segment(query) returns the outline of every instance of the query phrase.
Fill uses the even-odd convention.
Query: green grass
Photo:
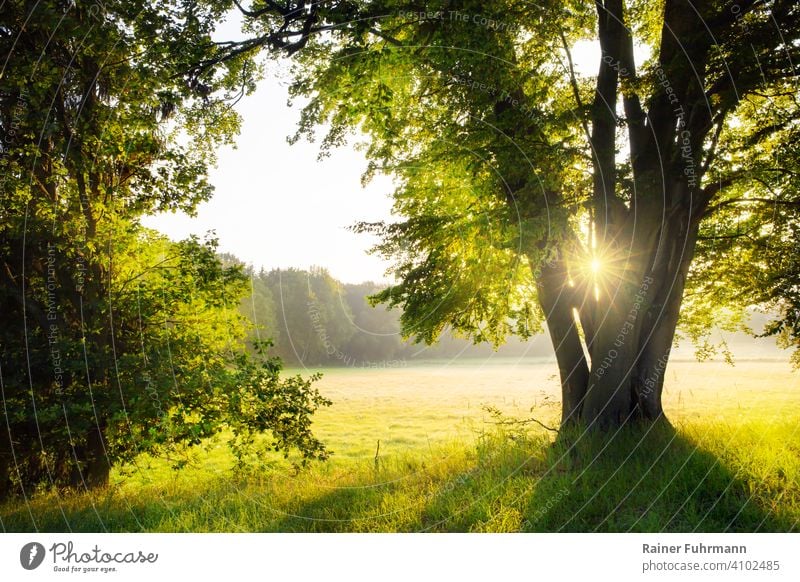
[[[335,453],[332,459],[297,473],[277,458],[256,475],[236,476],[226,447],[212,443],[194,466],[174,472],[164,460],[140,459],[124,476],[116,470],[108,490],[89,493],[42,492],[27,500],[18,499],[0,507],[1,527],[7,531],[268,531],[273,532],[324,531],[392,532],[402,531],[796,531],[800,529],[800,392],[797,378],[784,363],[746,362],[734,368],[719,364],[671,363],[665,405],[676,429],[626,430],[605,439],[573,433],[554,442],[553,434],[538,428],[499,430],[481,406],[489,403],[513,418],[532,415],[554,425],[558,416],[557,381],[550,365],[506,363],[502,365],[429,366],[389,370],[327,370],[321,388],[336,404],[318,415],[315,429]]]

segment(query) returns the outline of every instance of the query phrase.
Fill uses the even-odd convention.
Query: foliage
[[[445,331],[433,346],[420,346],[402,338],[399,310],[389,310],[385,305],[372,305],[368,297],[384,291],[387,286],[369,282],[355,284],[341,282],[320,270],[277,269],[257,272],[232,255],[223,253],[221,257],[224,265],[240,265],[249,279],[250,294],[240,302],[240,312],[252,325],[247,336],[248,353],[254,356],[258,354],[252,345],[268,338],[273,347],[272,352],[288,365],[308,367],[326,366],[364,368],[404,367],[413,361],[446,358],[506,356],[510,357],[547,356],[546,338],[539,337],[535,343],[512,341],[495,349],[486,344],[478,345],[467,339],[454,336],[451,330]],[[309,289],[322,288],[325,292],[313,294],[313,299],[309,299]]]
[[[257,437],[269,430],[274,439],[266,449],[282,453],[286,459],[292,450],[297,450],[302,454],[301,464],[305,465],[312,459],[326,460],[329,454],[324,445],[311,433],[311,416],[320,406],[329,406],[333,403],[322,395],[311,384],[320,379],[322,374],[315,374],[306,380],[299,375],[281,378],[282,361],[276,357],[267,357],[266,350],[272,346],[270,342],[256,343],[255,350],[264,359],[255,362],[245,354],[236,357],[236,372],[232,386],[226,393],[228,403],[227,418],[234,437],[229,442],[240,467],[246,466],[248,460],[260,456],[254,445]]]
[[[355,127],[370,134],[370,170],[394,173],[402,182],[395,194],[395,213],[408,219],[391,225],[361,225],[361,230],[381,233],[385,241],[375,250],[396,260],[399,284],[375,299],[405,306],[404,330],[431,342],[447,322],[481,340],[500,340],[515,329],[536,330],[541,317],[534,306],[509,303],[526,278],[515,271],[521,255],[536,264],[548,259],[536,246],[566,236],[580,224],[568,217],[580,213],[588,199],[586,175],[578,170],[592,158],[583,128],[593,88],[584,77],[570,78],[564,41],[588,40],[597,34],[590,9],[546,4],[525,8],[504,3],[460,5],[457,12],[447,3],[427,5],[424,14],[401,2],[370,2],[363,12],[384,15],[367,31],[339,26],[332,42],[310,38],[296,70],[295,94],[311,97],[297,134],[312,138],[315,125],[332,124],[322,150],[339,145]],[[783,257],[792,254],[780,241],[791,239],[784,219],[772,211],[792,213],[797,209],[793,148],[797,114],[792,72],[775,63],[768,94],[759,94],[748,76],[735,87],[727,86],[720,99],[729,99],[737,88],[741,93],[720,118],[708,185],[719,184],[719,203],[708,210],[704,229],[719,233],[733,222],[723,211],[739,203],[761,204],[767,212],[749,214],[750,225],[765,226],[763,235]],[[722,276],[738,280],[732,289],[752,289],[720,255],[726,248],[699,246],[698,266],[715,261],[713,275],[700,267],[694,270],[699,283],[724,287]],[[629,16],[643,46],[657,50],[664,6],[647,5],[647,10],[630,9]],[[750,52],[745,43],[727,38],[717,46],[709,75],[722,75],[725,61]],[[741,26],[759,48],[769,43],[767,12],[754,11]],[[638,87],[643,103],[658,94],[658,63],[653,57],[644,67]],[[730,293],[723,306],[739,310],[760,298]],[[620,195],[631,202],[630,165],[621,165]],[[707,323],[691,305],[684,310],[686,326],[698,328]],[[471,18],[457,18],[459,12],[495,24],[477,27]],[[742,253],[730,248],[724,258],[742,257]],[[325,16],[336,22],[336,7]],[[511,212],[503,202],[512,197]]]
[[[282,340],[278,345],[277,354],[288,361],[315,364],[340,361],[344,358],[346,345],[353,333],[352,316],[343,300],[340,284],[323,269],[313,269],[307,272],[296,269],[263,272],[260,277],[274,298],[277,315],[277,333]]]
[[[232,253],[220,253],[218,256],[223,265],[228,266],[238,265],[249,281],[249,293],[244,296],[240,302],[239,311],[250,323],[246,338],[247,352],[253,356],[259,356],[257,346],[268,341],[273,345],[281,343],[282,337],[279,331],[278,314],[272,292],[261,273],[256,273],[252,265],[247,265]]]
[[[308,415],[324,403],[304,380],[279,378],[276,361],[268,359],[266,371],[242,355],[245,325],[236,308],[246,292],[246,278],[238,266],[223,267],[216,256],[216,240],[172,242],[138,225],[143,213],[178,209],[191,212],[213,192],[206,175],[218,145],[231,141],[239,126],[231,101],[252,88],[259,71],[249,55],[227,60],[224,65],[197,71],[188,64],[204,60],[217,49],[210,36],[228,3],[221,2],[128,2],[4,2],[0,8],[0,46],[8,57],[0,80],[1,206],[0,220],[0,303],[4,315],[0,335],[0,370],[3,404],[0,443],[0,497],[13,490],[25,493],[40,485],[93,487],[107,482],[110,465],[131,460],[141,453],[161,454],[197,444],[234,424],[241,434],[273,429],[277,448],[304,447],[305,458],[324,457],[324,447],[308,433]],[[233,403],[258,397],[260,406]]]

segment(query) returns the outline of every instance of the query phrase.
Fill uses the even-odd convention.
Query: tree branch
[[[648,135],[645,125],[646,117],[639,96],[634,89],[637,77],[633,48],[633,39],[630,29],[620,20],[622,36],[619,56],[621,85],[623,97],[623,106],[628,127],[630,153],[634,172],[639,172],[640,164],[636,161],[642,158],[648,139]],[[624,17],[621,12],[618,17]]]
[[[548,426],[543,423],[537,419],[533,417],[526,419],[503,420],[495,421],[491,424],[500,425],[518,425],[523,424],[534,423],[549,431],[555,432],[559,432],[558,429]]]
[[[562,30],[559,28],[559,35],[567,57],[569,68],[570,82],[575,100],[579,110],[583,113],[584,109],[584,105],[580,96],[579,88],[577,82],[574,69],[574,65],[570,49]],[[586,119],[582,113],[581,118],[581,124],[584,130],[587,140],[591,140],[591,132]]]
[[[597,228],[597,237],[601,247],[609,233],[609,226],[618,222],[627,209],[622,201],[616,196],[616,165],[615,158],[616,144],[615,139],[617,118],[616,105],[618,92],[619,66],[614,66],[618,61],[622,22],[622,0],[595,1],[598,19],[598,36],[603,56],[597,78],[595,98],[592,108],[592,132],[590,141],[593,157],[593,195]]]
[[[781,200],[766,198],[736,198],[734,199],[729,199],[721,202],[715,205],[714,209],[718,209],[718,208],[733,204],[755,202],[791,206],[800,208],[800,201],[785,200]]]
[[[287,7],[283,7],[271,0],[265,0],[265,7],[258,10],[250,10],[246,9],[240,4],[238,0],[233,0],[235,5],[243,15],[253,18],[257,18],[271,12],[276,12],[280,15],[285,17],[290,15],[293,11]]]

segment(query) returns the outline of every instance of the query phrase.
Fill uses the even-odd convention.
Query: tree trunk
[[[595,303],[592,318],[595,323],[590,348],[591,361],[588,368],[572,311],[574,305],[562,263],[545,267],[538,280],[539,295],[555,350],[562,382],[563,404],[562,422],[578,421],[590,428],[607,429],[620,426],[632,421],[653,421],[665,419],[661,400],[666,367],[679,316],[686,281],[697,236],[698,224],[689,209],[678,207],[664,219],[643,203],[631,223],[638,226],[628,228],[629,236],[619,236],[628,242],[624,268],[611,266],[605,280],[603,296]],[[619,254],[623,249],[618,248],[611,253]]]
[[[589,205],[590,233],[587,246],[592,256],[625,264],[597,276],[598,296],[585,320],[592,322],[587,344],[590,366],[581,406],[571,399],[582,390],[567,383],[574,359],[584,361],[581,347],[562,340],[569,330],[565,314],[552,315],[553,296],[542,299],[562,375],[565,415],[578,411],[583,425],[610,429],[635,419],[649,421],[663,419],[662,393],[666,368],[680,312],[686,280],[695,249],[699,220],[711,196],[699,187],[716,149],[716,138],[708,142],[713,124],[721,125],[727,110],[713,107],[707,93],[708,64],[712,40],[707,18],[684,0],[665,3],[661,45],[657,54],[661,80],[648,100],[646,114],[637,92],[637,78],[630,27],[626,24],[625,3],[620,0],[596,1],[598,38],[602,55],[591,109],[592,195]],[[617,161],[619,127],[626,126],[629,140],[632,184],[625,180]],[[723,28],[733,23],[727,11],[714,18],[714,25]],[[616,112],[621,94],[624,118]]]
[[[664,417],[662,402],[662,395],[666,369],[679,316],[687,277],[697,238],[699,221],[687,213],[680,218],[670,220],[668,234],[669,238],[663,241],[663,249],[653,266],[652,277],[659,284],[652,304],[645,315],[645,333],[642,339],[641,354],[638,360],[634,377],[634,392],[637,396],[637,405],[643,419],[656,420]]]
[[[75,456],[78,463],[70,476],[70,485],[77,488],[93,489],[103,487],[108,484],[111,464],[108,458],[103,435],[103,429],[93,426],[88,432],[85,446],[75,447]]]
[[[538,299],[546,318],[546,323],[555,352],[560,375],[562,390],[562,426],[575,423],[580,419],[583,400],[585,395],[589,372],[573,311],[574,304],[572,291],[568,285],[568,278],[565,265],[561,259],[557,259],[544,265],[536,279]],[[536,273],[537,268],[531,266]]]
[[[88,459],[85,473],[87,486],[91,489],[105,486],[108,484],[111,465],[107,453],[104,438],[100,428],[94,427],[90,432],[88,437],[87,444]]]
[[[632,419],[634,398],[631,380],[638,354],[642,315],[642,310],[646,307],[648,290],[652,281],[649,277],[643,277],[638,285],[626,281],[617,288],[615,295],[605,302],[606,308],[598,315],[599,325],[594,338],[593,357],[582,418],[588,427],[606,428],[621,425]]]

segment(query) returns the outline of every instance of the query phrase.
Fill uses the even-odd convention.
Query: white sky
[[[348,147],[335,150],[330,158],[317,162],[318,144],[302,141],[290,147],[285,137],[294,134],[300,110],[299,105],[287,108],[287,82],[276,73],[263,80],[254,94],[241,100],[237,107],[243,121],[236,149],[226,147],[219,151],[217,168],[210,173],[210,180],[216,189],[215,197],[200,206],[196,217],[170,213],[144,218],[145,226],[158,229],[177,241],[191,234],[201,235],[213,230],[219,238],[221,251],[232,253],[259,269],[320,266],[327,268],[334,277],[344,282],[390,281],[385,274],[388,264],[366,251],[376,242],[373,237],[348,231],[347,227],[359,221],[390,220],[392,181],[384,176],[379,176],[363,189],[359,181],[366,166],[364,155]],[[575,48],[573,56],[579,71],[592,75],[599,64],[597,51],[590,42]]]
[[[346,282],[359,282],[365,280],[385,280],[383,274],[386,268],[378,257],[367,255],[366,250],[375,242],[371,237],[350,232],[346,228],[360,220],[377,221],[389,218],[393,185],[387,177],[378,177],[366,188],[361,187],[360,178],[367,164],[363,155],[350,148],[339,148],[330,158],[317,162],[319,145],[302,141],[290,147],[285,138],[294,133],[299,115],[299,105],[291,109],[286,106],[288,96],[285,84],[273,77],[260,82],[257,92],[239,102],[237,108],[243,119],[241,134],[237,138],[237,149],[226,147],[219,151],[217,168],[210,173],[210,180],[216,189],[215,197],[200,206],[196,217],[170,213],[144,219],[144,225],[160,230],[175,239],[214,230],[220,241],[220,250],[233,253],[257,268],[325,266],[337,278]]]

